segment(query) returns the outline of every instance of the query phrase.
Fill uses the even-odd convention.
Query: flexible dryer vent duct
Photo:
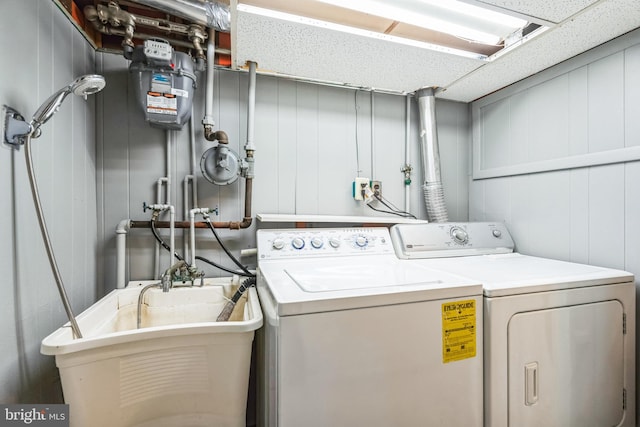
[[[436,123],[435,104],[435,88],[423,88],[416,92],[419,108],[421,131],[420,130],[421,142],[422,164],[425,178],[423,189],[428,220],[431,222],[448,222],[448,215],[444,199],[444,194],[440,170],[440,161]]]
[[[193,0],[132,0],[136,3],[142,4],[188,20],[222,32],[230,32],[231,28],[229,7],[225,4],[213,1]]]

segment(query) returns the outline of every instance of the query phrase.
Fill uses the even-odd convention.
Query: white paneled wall
[[[520,250],[560,258],[621,268],[625,267],[625,241],[635,239],[625,228],[636,221],[625,206],[633,192],[628,189],[633,183],[629,169],[637,167],[636,149],[640,139],[637,122],[640,109],[640,93],[636,76],[640,75],[640,30],[630,34],[497,93],[477,101],[472,105],[473,117],[474,170],[470,198],[470,219],[504,219],[511,225]]]
[[[501,91],[473,103],[472,107],[474,158],[474,178],[470,185],[470,220],[504,220],[513,234],[518,250],[525,253],[627,270],[640,277],[640,158],[637,150],[640,140],[640,29]]]
[[[366,91],[322,86],[257,75],[255,127],[255,169],[253,213],[361,215],[380,215],[352,199],[352,180],[359,175],[383,181],[383,196],[400,208],[404,207],[404,175],[400,172],[405,162],[405,97],[376,93]],[[99,53],[99,67],[107,78],[101,126],[104,130],[98,144],[99,239],[103,263],[100,276],[105,290],[115,287],[115,227],[122,219],[148,220],[151,214],[142,212],[142,203],[155,201],[155,182],[168,173],[165,162],[166,142],[164,131],[152,128],[144,122],[140,109],[129,88],[127,62],[119,55]],[[452,220],[466,220],[468,213],[468,177],[470,169],[470,116],[468,105],[438,100],[436,104],[446,200]],[[231,148],[244,157],[248,80],[247,73],[216,69],[214,84],[214,117],[217,129],[225,130],[229,135]],[[198,166],[203,152],[214,144],[204,140],[201,123],[204,107],[204,76],[200,75],[194,106],[199,206],[218,207],[221,214],[213,220],[225,221],[241,219],[244,209],[244,179],[227,186],[213,186],[202,177]],[[130,279],[148,279],[153,273],[153,240],[149,230],[137,229],[129,232],[128,269]],[[170,170],[173,191],[172,204],[178,206],[178,218],[182,220],[182,180],[190,171],[189,131],[187,127],[174,133],[170,150],[173,158]],[[410,198],[411,212],[422,219],[426,217],[421,188],[423,179],[420,158],[417,103],[412,101],[410,140],[413,171]],[[220,234],[233,252],[255,246],[255,223],[250,229],[238,231],[220,230]],[[232,265],[221,253],[210,232],[202,229],[198,234],[198,253],[224,265]],[[164,269],[169,265],[168,253],[163,252],[161,263]],[[209,275],[221,274],[203,265]]]
[[[40,340],[65,323],[66,318],[49,265],[37,222],[27,178],[23,149],[15,152],[3,145],[0,149],[0,267],[5,282],[0,288],[0,324],[3,328],[0,338],[0,403],[61,402],[60,385],[53,358],[39,354]],[[42,127],[42,137],[33,141],[34,166],[44,212],[59,266],[74,310],[78,313],[96,300],[96,198],[95,115],[97,95],[84,100],[71,95],[55,116]],[[0,103],[14,107],[28,119],[45,99],[80,75],[95,72],[95,52],[52,1],[35,0],[4,0],[0,4],[0,54],[4,58],[0,81]]]

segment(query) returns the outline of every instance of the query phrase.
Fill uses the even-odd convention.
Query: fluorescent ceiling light
[[[487,56],[473,52],[456,49],[425,42],[390,35],[329,22],[264,8],[238,3],[237,10],[243,12],[312,26],[366,37],[426,49],[438,51],[455,55],[474,59],[487,60]]]
[[[396,0],[392,1],[376,0],[317,0],[323,3],[377,16],[412,25],[453,35],[470,41],[493,45],[497,45],[509,35],[527,24],[526,20],[493,11],[456,0]]]

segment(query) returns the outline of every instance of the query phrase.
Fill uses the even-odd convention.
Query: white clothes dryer
[[[570,427],[635,426],[635,291],[634,276],[628,272],[513,253],[513,241],[503,223],[433,223],[416,225],[397,225],[390,228],[396,254],[409,265],[420,265],[466,276],[481,282],[484,288],[484,343],[485,427]]]
[[[387,228],[366,228],[259,230],[257,234],[258,254],[258,274],[257,287],[264,313],[264,326],[258,335],[258,425],[272,427],[325,427],[454,426],[465,427],[482,426],[482,288],[479,282],[418,265],[405,265],[395,256]]]

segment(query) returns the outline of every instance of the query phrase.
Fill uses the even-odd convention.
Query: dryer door
[[[509,426],[526,427],[554,426],[597,427],[619,425],[623,416],[623,358],[623,307],[617,300],[521,313],[512,316],[508,326],[509,376]]]

